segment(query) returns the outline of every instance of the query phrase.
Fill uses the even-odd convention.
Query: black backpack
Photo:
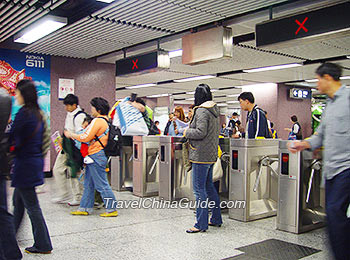
[[[105,147],[96,135],[95,138],[95,140],[99,142],[104,149],[104,151],[107,157],[114,156],[119,156],[120,154],[121,130],[120,132],[120,129],[113,125],[110,120],[105,119],[107,118],[101,117],[97,117],[103,119],[108,123],[109,131],[108,139],[107,144]]]

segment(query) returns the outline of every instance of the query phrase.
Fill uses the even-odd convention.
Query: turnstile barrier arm
[[[151,175],[159,159],[159,151],[158,151],[154,162],[150,170],[149,175]]]
[[[321,162],[318,160],[314,160],[310,167],[312,168],[311,172],[308,185],[308,190],[306,199],[306,203],[308,203],[310,198],[312,184],[315,170],[320,170],[321,168]]]

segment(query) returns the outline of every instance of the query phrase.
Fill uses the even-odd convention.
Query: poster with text
[[[38,98],[38,102],[41,108],[45,113],[48,120],[48,124],[50,125],[50,56],[37,54],[33,54],[17,51],[16,50],[0,49],[0,87],[5,88],[12,97],[13,101],[12,116],[11,116],[13,120],[20,107],[15,100],[15,89],[18,82],[23,79],[30,79],[34,81],[37,88]]]

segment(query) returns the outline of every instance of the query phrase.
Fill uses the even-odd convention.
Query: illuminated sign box
[[[292,40],[308,38],[313,35],[313,37],[327,33],[339,32],[343,30],[349,30],[350,26],[350,2],[340,4],[316,10],[302,13],[287,17],[275,19],[268,21],[266,21],[256,25],[256,45],[257,47],[279,43]]]
[[[119,60],[116,61],[116,76],[122,76],[130,74],[139,73],[155,72],[161,69],[165,69],[170,67],[170,62],[169,53],[165,51],[159,51],[155,51],[148,53],[138,55]]]
[[[290,98],[295,99],[311,99],[311,90],[307,89],[293,88],[291,89],[290,90]]]

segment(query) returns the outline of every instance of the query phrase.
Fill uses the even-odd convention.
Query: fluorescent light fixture
[[[147,87],[156,86],[156,84],[152,83],[148,83],[150,84],[145,84],[130,86],[125,87],[126,89],[130,89],[143,88]]]
[[[186,98],[187,101],[194,101],[196,99],[194,98]]]
[[[340,77],[341,81],[342,80],[350,79],[350,76],[344,76]]]
[[[186,94],[190,95],[194,95],[195,93],[195,91],[191,91],[193,92],[186,92]]]
[[[305,82],[311,83],[318,82],[318,79],[309,79],[305,80]]]
[[[347,55],[346,58],[349,59],[350,59],[350,55]]]
[[[181,50],[183,49],[181,49],[177,50],[169,51],[169,58],[172,58],[182,56],[183,51]]]
[[[302,66],[301,64],[295,63],[291,63],[293,64],[288,64],[272,66],[257,68],[244,70],[242,71],[248,73],[259,72],[272,70],[276,70],[290,68]]]
[[[151,98],[166,97],[170,95],[168,94],[154,94],[156,95],[147,96],[147,98]]]
[[[204,76],[199,76],[195,77],[185,78],[176,80],[172,80],[177,83],[192,81],[201,80],[207,79],[214,78],[217,76],[213,75],[202,75]]]
[[[312,92],[316,92],[318,90],[316,89],[311,89]]]
[[[37,21],[21,32],[15,35],[14,38],[14,42],[21,43],[30,44],[47,35],[61,28],[67,24],[67,19],[68,18],[49,15],[47,15]]]
[[[238,101],[227,101],[227,103],[231,104],[238,103],[240,102]]]
[[[95,0],[101,2],[110,3],[114,1],[115,0]]]
[[[225,103],[220,103],[216,105],[220,107],[227,106],[229,106]]]
[[[241,94],[230,94],[232,95],[227,95],[227,97],[237,97]]]
[[[217,89],[211,89],[211,92],[216,92],[220,90]]]

